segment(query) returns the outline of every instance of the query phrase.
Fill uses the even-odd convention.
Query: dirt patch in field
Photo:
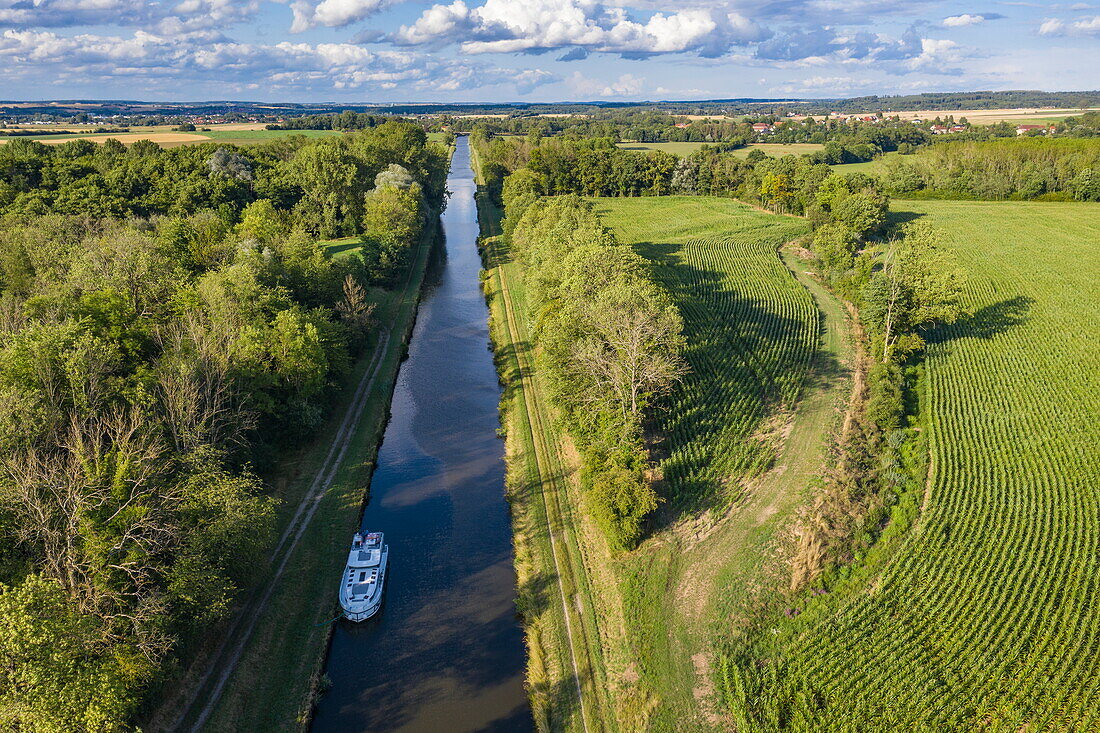
[[[866,389],[866,374],[870,366],[868,357],[862,346],[864,342],[864,333],[855,308],[850,302],[844,302],[849,314],[849,324],[856,349],[852,373],[853,379],[852,389],[841,430],[841,442],[845,441],[850,434],[851,428],[862,404]]]
[[[712,666],[710,656],[707,652],[700,652],[693,655],[691,659],[696,675],[696,683],[693,693],[698,706],[708,724],[718,726],[723,722],[723,718],[718,711],[715,696],[716,692],[712,672]]]

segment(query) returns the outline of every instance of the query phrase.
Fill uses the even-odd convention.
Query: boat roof
[[[379,565],[381,557],[381,549],[375,549],[357,550],[353,549],[349,554],[348,567],[360,568],[373,567]]]

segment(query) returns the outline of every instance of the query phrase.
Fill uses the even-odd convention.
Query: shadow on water
[[[390,550],[384,609],[363,625],[342,621],[335,626],[325,673],[333,684],[319,701],[312,725],[313,733],[344,733],[350,731],[530,731],[532,723],[523,684],[524,658],[521,628],[517,620],[510,520],[504,496],[503,446],[497,436],[500,389],[488,345],[487,309],[479,287],[480,258],[475,246],[478,230],[467,141],[460,137],[447,187],[455,192],[442,219],[445,235],[434,246],[412,338],[394,390],[390,416],[371,482],[369,503],[363,511],[362,528],[385,531]],[[333,568],[334,595],[341,568]]]

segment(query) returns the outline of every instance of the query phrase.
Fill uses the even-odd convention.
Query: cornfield
[[[685,321],[689,373],[670,400],[661,420],[669,454],[663,465],[669,500],[691,505],[742,499],[739,479],[767,470],[774,457],[774,446],[758,438],[767,428],[767,417],[795,403],[819,335],[819,319],[811,297],[777,258],[777,247],[809,230],[802,220],[759,212],[729,199],[705,197],[666,197],[637,199],[599,199],[597,205],[604,222],[654,264],[655,275],[672,294]]]
[[[917,522],[890,552],[870,553],[843,582],[818,592],[792,620],[775,624],[773,653],[765,660],[730,660],[726,666],[727,686],[742,730],[1095,730],[1100,728],[1100,315],[1100,204],[901,202],[902,215],[928,218],[970,273],[965,302],[970,315],[929,335],[920,423],[929,434],[931,469]]]

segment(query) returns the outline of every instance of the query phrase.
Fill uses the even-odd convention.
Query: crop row
[[[689,372],[670,400],[663,420],[668,456],[663,465],[670,499],[696,503],[721,497],[735,502],[740,498],[739,480],[767,468],[774,457],[774,446],[759,436],[768,428],[767,419],[796,401],[819,335],[819,320],[811,298],[778,259],[776,247],[806,231],[803,222],[754,211],[720,199],[693,198],[671,205],[641,207],[632,202],[602,201],[605,221],[614,228],[624,242],[632,243],[654,263],[655,276],[670,290],[684,318]],[[659,232],[661,243],[647,241]]]
[[[1100,726],[1100,431],[1100,389],[1096,344],[1100,342],[1100,291],[1093,278],[1100,268],[1100,208],[1089,206],[927,202],[913,207],[943,231],[969,273],[968,318],[929,337],[923,429],[930,431],[932,468],[923,515],[905,542],[866,582],[833,589],[836,597],[813,602],[779,640],[783,653],[783,676],[768,693],[799,720],[816,710],[819,729],[936,730],[1092,730]]]

